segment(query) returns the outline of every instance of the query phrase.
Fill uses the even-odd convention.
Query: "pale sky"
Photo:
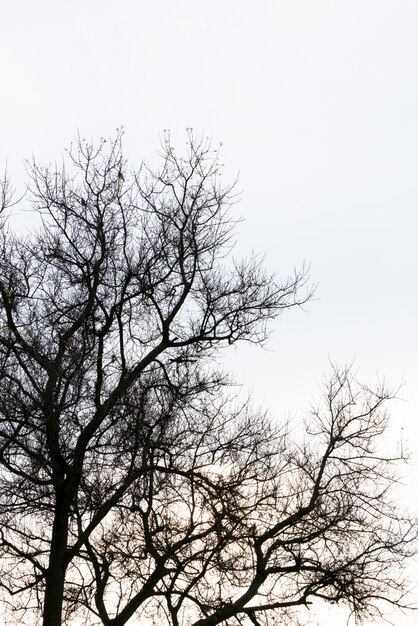
[[[311,266],[312,281],[318,284],[315,299],[303,311],[291,310],[275,325],[269,351],[244,349],[228,358],[228,366],[278,418],[303,415],[307,405],[317,397],[331,360],[344,365],[354,360],[360,377],[371,382],[376,375],[384,376],[393,388],[403,384],[400,401],[393,406],[393,437],[403,437],[414,453],[408,497],[415,502],[418,476],[418,258],[418,2],[410,0],[225,0],[83,1],[17,0],[2,5],[0,31],[0,165],[6,163],[17,187],[22,186],[25,159],[34,155],[42,162],[55,162],[77,133],[92,139],[113,135],[117,126],[126,127],[125,150],[135,164],[154,155],[163,128],[170,128],[173,145],[184,145],[186,126],[222,141],[225,183],[238,176],[242,199],[233,211],[246,219],[240,227],[236,254],[265,253],[267,266],[285,276],[304,261]],[[411,615],[405,623],[418,624]]]

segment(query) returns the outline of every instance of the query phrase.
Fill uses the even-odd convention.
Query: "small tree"
[[[42,223],[37,233],[27,238],[12,234],[2,222],[0,351],[1,579],[5,602],[49,626],[57,626],[78,618],[111,626],[121,626],[137,616],[174,625],[261,624],[268,614],[282,620],[285,613],[315,597],[349,602],[357,614],[365,614],[383,593],[399,604],[403,585],[392,566],[407,556],[413,535],[410,521],[401,519],[387,499],[389,461],[379,457],[373,445],[386,423],[380,407],[389,394],[353,388],[348,374],[336,371],[328,392],[326,411],[317,413],[310,427],[317,445],[292,445],[284,431],[273,428],[265,416],[255,415],[223,394],[228,379],[217,371],[214,359],[221,347],[243,340],[262,344],[267,336],[266,323],[285,309],[307,301],[304,271],[279,284],[255,259],[227,262],[234,223],[229,216],[232,189],[219,183],[218,153],[190,134],[186,159],[177,158],[167,135],[163,140],[161,170],[129,173],[121,151],[121,138],[97,148],[81,140],[69,153],[68,164],[59,172],[33,164],[31,171],[32,204]],[[3,216],[11,199],[6,180],[3,185]]]

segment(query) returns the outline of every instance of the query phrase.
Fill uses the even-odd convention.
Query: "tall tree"
[[[215,368],[218,351],[238,341],[265,342],[268,320],[309,298],[304,270],[280,283],[254,257],[240,262],[230,260],[234,223],[230,215],[233,188],[220,185],[218,151],[190,134],[186,158],[177,157],[167,134],[162,142],[161,169],[130,172],[121,150],[121,137],[97,148],[81,140],[69,151],[66,165],[60,170],[31,166],[31,203],[41,222],[37,232],[27,238],[13,233],[3,219],[0,270],[0,463],[1,583],[6,603],[48,626],[61,626],[79,618],[108,626],[121,626],[137,616],[174,625],[259,624],[270,614],[278,617],[315,597],[348,602],[359,615],[368,611],[376,597],[392,593],[392,602],[400,602],[402,585],[390,562],[407,557],[413,538],[412,523],[399,517],[387,496],[390,462],[377,455],[373,442],[385,426],[380,407],[389,394],[354,388],[347,372],[335,372],[327,397],[327,407],[313,419],[317,444],[292,445],[284,431],[274,429],[265,416],[255,415],[224,394],[229,380]],[[3,217],[11,200],[6,180],[2,186]]]

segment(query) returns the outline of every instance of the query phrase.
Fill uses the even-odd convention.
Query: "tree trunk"
[[[44,600],[43,626],[61,626],[63,602],[65,575],[67,566],[66,561],[66,553],[68,537],[69,514],[67,506],[57,503],[54,519],[52,532],[49,564],[46,576],[46,582]]]

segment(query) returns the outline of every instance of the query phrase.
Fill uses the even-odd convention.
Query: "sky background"
[[[153,159],[164,128],[170,128],[173,146],[184,146],[186,126],[222,142],[225,183],[240,175],[237,189],[243,193],[233,215],[243,217],[235,254],[264,253],[267,267],[284,277],[305,262],[317,287],[315,299],[302,310],[290,310],[277,322],[267,350],[249,348],[236,350],[224,363],[277,418],[301,419],[319,394],[332,361],[341,364],[354,363],[360,379],[370,382],[382,375],[403,399],[392,406],[393,424],[391,436],[413,452],[402,500],[416,502],[418,446],[418,252],[418,2],[407,0],[281,0],[141,1],[74,0],[70,2],[18,0],[3,4],[0,31],[0,166],[6,163],[17,187],[23,190],[24,160],[34,155],[41,163],[55,162],[77,133],[92,140],[114,135],[116,127],[125,126],[125,152],[136,166],[144,159]],[[329,618],[321,624],[346,625],[346,617]],[[411,615],[397,624],[418,624]],[[30,218],[26,213],[20,225],[30,229]]]

